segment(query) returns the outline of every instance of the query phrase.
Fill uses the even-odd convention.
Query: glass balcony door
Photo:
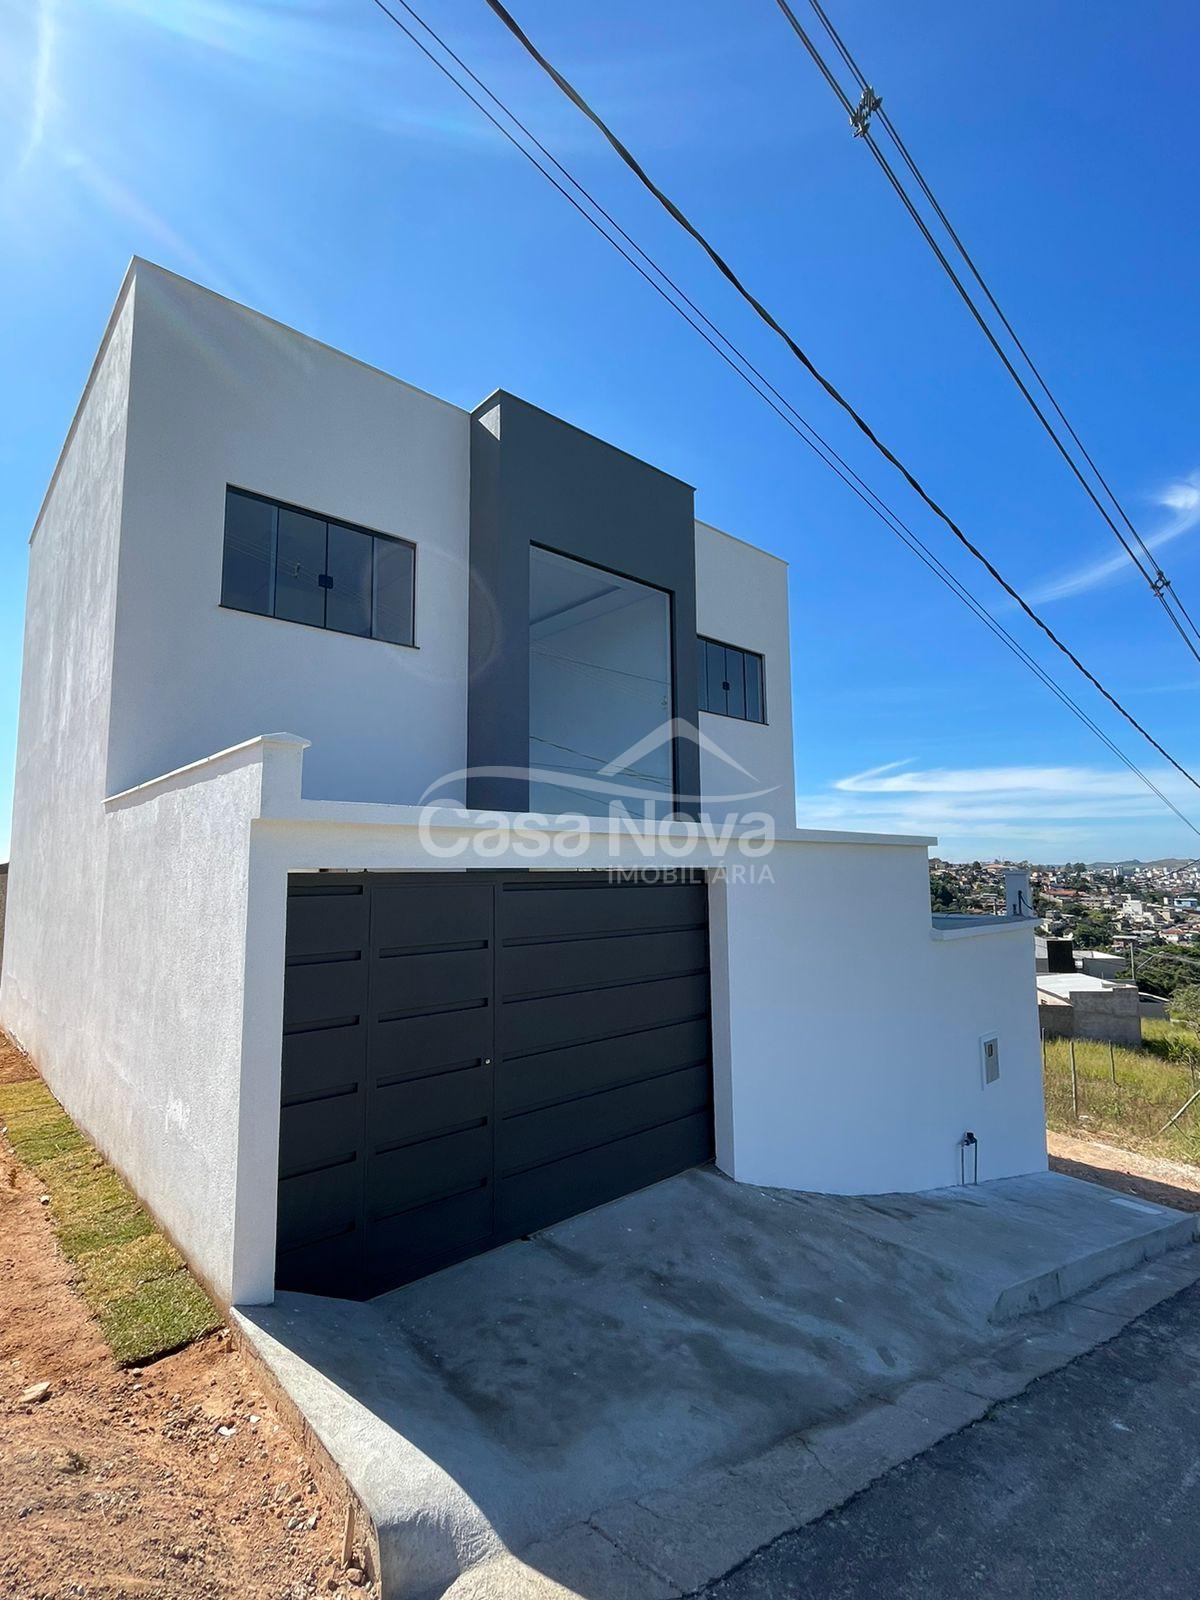
[[[539,547],[530,548],[530,810],[554,814],[574,812],[605,817],[615,801],[640,818],[649,803],[655,816],[667,815],[673,804],[671,601],[665,592]]]

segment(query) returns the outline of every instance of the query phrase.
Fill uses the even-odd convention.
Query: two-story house
[[[975,1134],[980,1178],[1045,1166],[1031,926],[1016,919],[930,919],[926,838],[853,835],[795,825],[787,576],[783,562],[696,519],[692,487],[501,390],[466,412],[140,260],[129,270],[32,535],[1,1020],[223,1301],[269,1301],[276,1285],[363,1297],[709,1159],[738,1181],[841,1193],[910,1190],[958,1182],[963,1134]],[[820,662],[801,660],[800,692],[821,694]]]

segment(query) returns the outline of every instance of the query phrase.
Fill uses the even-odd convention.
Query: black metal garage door
[[[706,892],[702,877],[671,882],[612,882],[607,874],[473,873],[295,875],[289,887],[283,1052],[277,1286],[361,1299],[707,1160],[713,1155]]]

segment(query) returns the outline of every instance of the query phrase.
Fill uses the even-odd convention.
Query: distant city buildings
[[[930,863],[932,909],[953,914],[1004,913],[1004,873],[1018,866],[1028,871],[1034,910],[1040,920],[1036,982],[1040,1024],[1044,1035],[1099,1039],[1137,1048],[1144,1019],[1166,1017],[1169,1000],[1181,987],[1200,983],[1200,939],[1200,862],[1177,860],[1139,862],[1047,865],[999,861],[955,863],[934,858]]]
[[[1140,946],[1200,944],[1200,863],[1173,859],[1163,861],[1051,865],[1005,862],[952,863],[935,858],[930,864],[935,910],[989,912],[1003,909],[1003,872],[1014,865],[1029,866],[1035,909],[1051,936],[1074,938],[1077,947],[1127,952]]]

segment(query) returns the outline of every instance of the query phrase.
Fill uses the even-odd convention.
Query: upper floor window
[[[698,706],[700,710],[765,724],[764,669],[763,657],[756,653],[700,636],[698,640]]]
[[[230,608],[409,646],[414,642],[415,547],[406,541],[334,520],[231,487],[227,488],[221,604]]]

